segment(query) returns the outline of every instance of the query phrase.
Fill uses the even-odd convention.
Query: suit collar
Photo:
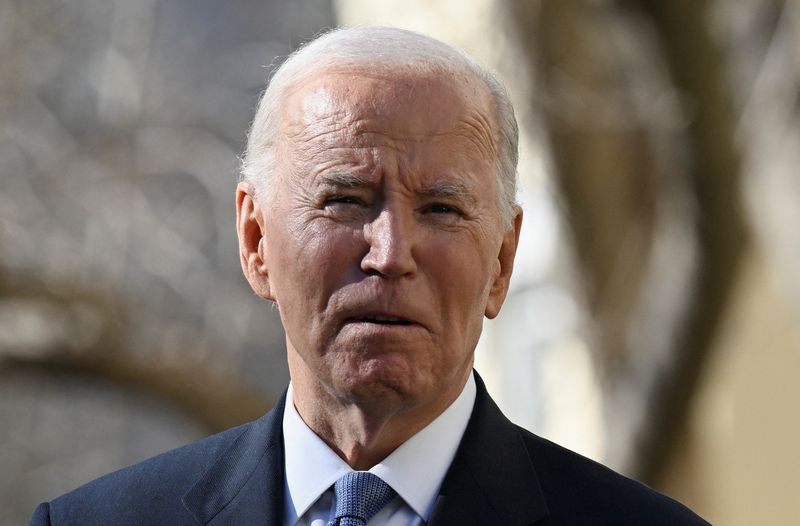
[[[543,493],[519,429],[506,418],[489,396],[483,382],[476,372],[477,395],[473,413],[455,458],[445,478],[429,526],[445,526],[453,524],[490,524],[531,525],[544,518],[548,513]]]
[[[280,525],[284,502],[284,468],[282,428],[281,424],[285,400],[285,393],[273,410],[258,420],[244,426],[244,430],[217,459],[182,499],[185,507],[194,517],[198,524],[256,524]]]

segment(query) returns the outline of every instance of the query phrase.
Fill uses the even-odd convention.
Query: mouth
[[[365,316],[352,318],[348,319],[348,322],[353,323],[366,323],[382,325],[388,325],[409,326],[414,324],[414,322],[410,320],[398,317],[390,316],[379,316]]]

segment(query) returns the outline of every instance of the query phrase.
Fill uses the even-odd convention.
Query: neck
[[[460,394],[468,378],[468,374],[441,398],[430,402],[413,403],[393,394],[367,401],[361,401],[349,396],[336,393],[334,389],[319,382],[310,372],[300,358],[290,352],[289,363],[295,407],[306,424],[335,452],[354,470],[365,471],[377,464],[442,413]]]

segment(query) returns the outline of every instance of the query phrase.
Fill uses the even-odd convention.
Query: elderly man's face
[[[361,73],[323,73],[295,86],[285,105],[270,199],[254,209],[262,235],[255,265],[244,268],[256,291],[277,302],[287,337],[290,367],[294,381],[312,382],[337,398],[364,403],[399,402],[408,409],[453,400],[470,371],[484,315],[495,317],[506,294],[520,221],[518,217],[511,228],[503,228],[497,205],[495,123],[487,88],[477,79],[427,76],[384,77]]]

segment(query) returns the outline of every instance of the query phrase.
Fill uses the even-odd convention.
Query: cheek
[[[446,283],[449,295],[458,299],[459,306],[464,310],[472,311],[478,309],[486,298],[496,271],[495,266],[472,244],[463,250],[457,250],[449,262],[440,269],[440,275],[441,283]],[[464,254],[470,254],[466,258]]]
[[[287,309],[309,311],[299,317],[304,323],[309,322],[308,315],[324,310],[331,296],[348,281],[350,272],[358,268],[358,235],[354,230],[328,224],[322,219],[308,221],[290,220],[282,227],[284,232],[273,249],[274,284],[273,288],[279,305]]]
[[[455,352],[461,352],[462,346],[469,348],[477,339],[480,333],[491,286],[491,276],[494,270],[489,259],[479,257],[475,245],[473,244],[466,248],[456,246],[444,253],[440,251],[433,256],[431,263],[436,270],[429,278],[434,295],[434,301],[438,302],[443,324],[442,329],[445,337],[458,347]],[[473,257],[464,257],[468,253]]]

